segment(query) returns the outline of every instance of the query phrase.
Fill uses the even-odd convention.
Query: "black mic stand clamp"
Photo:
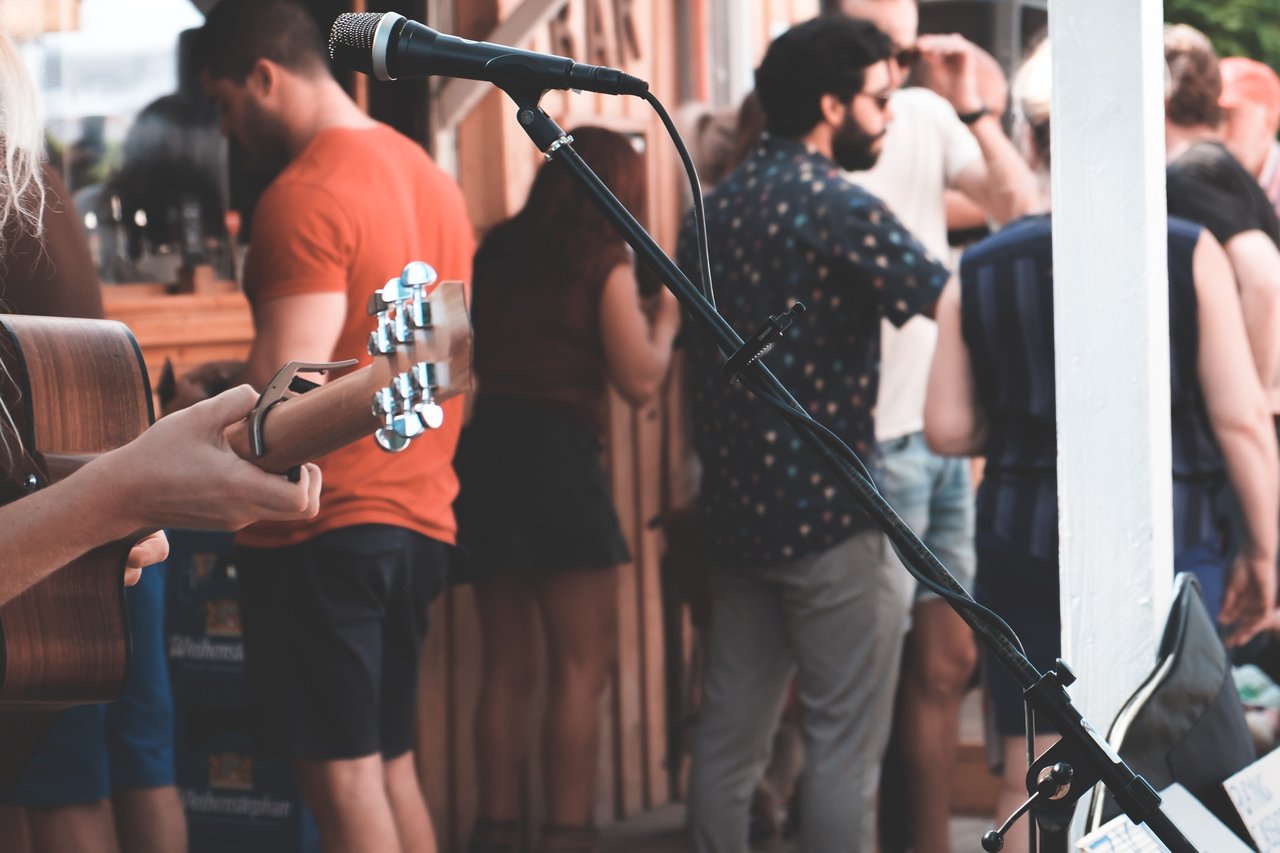
[[[1103,779],[1096,764],[1079,744],[1068,738],[1062,738],[1031,763],[1027,772],[1026,785],[1030,796],[999,828],[984,834],[982,848],[990,853],[1003,849],[1005,836],[1014,822],[1029,810],[1040,830],[1046,853],[1067,850],[1067,834],[1078,801]],[[1117,803],[1123,811],[1137,822],[1146,822],[1159,813],[1161,798],[1144,778],[1130,773],[1127,784],[1111,787]],[[1071,700],[1064,690],[1076,681],[1076,676],[1062,659],[1058,657],[1054,667],[1023,693],[1028,704],[1036,708],[1052,707]],[[1114,764],[1123,766],[1122,760],[1086,721],[1080,718],[1079,723]]]
[[[805,309],[804,303],[796,302],[791,309],[779,315],[771,315],[765,323],[734,353],[725,362],[722,373],[732,381],[741,382],[744,371],[768,352]]]
[[[804,418],[791,421],[798,436],[816,452],[886,534],[904,561],[917,571],[913,573],[948,591],[955,610],[1019,681],[1029,706],[1049,720],[1063,737],[1034,762],[1028,772],[1029,799],[1014,817],[1029,809],[1050,840],[1066,850],[1067,829],[1077,800],[1100,780],[1108,786],[1122,811],[1137,824],[1146,824],[1173,853],[1197,853],[1161,808],[1158,794],[1122,760],[1073,705],[1065,689],[1076,678],[1060,659],[1055,670],[1042,676],[1004,634],[970,612],[973,600],[884,500],[871,481],[835,452],[822,426]],[[759,358],[802,308],[797,304],[790,313],[773,317],[749,344],[743,340],[574,150],[571,138],[537,105],[544,91],[531,84],[513,84],[502,87],[517,105],[517,122],[543,154],[563,165],[635,252],[638,259],[667,284],[693,321],[699,324],[727,357],[739,357],[737,377],[754,393],[768,395],[804,411]],[[989,841],[1003,846],[1003,829],[985,836],[984,849]]]

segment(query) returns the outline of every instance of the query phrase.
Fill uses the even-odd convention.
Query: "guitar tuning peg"
[[[441,427],[444,421],[444,412],[442,407],[433,401],[429,401],[421,404],[417,408],[417,412],[423,423],[427,429],[437,429]]]
[[[379,321],[375,329],[370,335],[368,346],[368,351],[371,356],[387,355],[395,351],[395,335],[394,322],[384,313],[378,313]]]
[[[434,284],[438,277],[436,271],[429,265],[421,261],[412,261],[405,266],[400,278],[401,284],[407,289],[415,288],[424,289]]]
[[[396,300],[396,295],[400,288],[400,279],[389,279],[383,287],[374,291],[369,298],[367,312],[371,317],[388,311]]]
[[[408,447],[412,439],[424,432],[426,425],[420,414],[409,406],[412,396],[412,389],[404,387],[408,384],[408,374],[401,374],[393,379],[392,384],[376,391],[372,403],[372,413],[381,419],[384,425],[375,431],[375,440],[380,448],[389,452],[400,452]]]
[[[435,364],[427,362],[417,362],[410,370],[413,386],[428,399],[430,394],[438,385],[436,375],[438,371]]]
[[[397,453],[407,449],[411,442],[411,439],[400,434],[393,429],[379,428],[375,432],[375,441],[381,449],[388,452]]]

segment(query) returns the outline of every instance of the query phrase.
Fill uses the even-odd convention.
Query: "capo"
[[[349,359],[340,362],[320,363],[289,362],[279,369],[264,389],[249,416],[249,432],[250,448],[254,458],[261,458],[267,453],[263,436],[263,425],[268,412],[276,405],[288,398],[290,394],[301,394],[320,386],[295,374],[302,372],[322,373],[355,366],[359,360]],[[289,480],[296,482],[298,477],[298,468],[289,472]]]

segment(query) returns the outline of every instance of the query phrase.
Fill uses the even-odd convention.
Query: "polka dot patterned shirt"
[[[766,137],[760,148],[706,198],[710,261],[719,309],[744,339],[769,317],[801,301],[807,308],[764,361],[814,417],[841,436],[866,462],[875,464],[873,407],[877,396],[881,317],[900,325],[915,314],[931,312],[948,271],[907,231],[879,199],[844,178],[835,163],[800,142]],[[695,446],[703,463],[702,504],[713,559],[725,566],[786,562],[829,549],[872,523],[820,462],[772,409],[721,375],[722,358],[701,331],[689,332]],[[697,265],[691,216],[682,228],[678,260],[695,282]]]

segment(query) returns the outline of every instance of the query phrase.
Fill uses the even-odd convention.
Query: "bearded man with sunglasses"
[[[890,103],[896,117],[884,140],[884,151],[874,168],[850,176],[879,197],[930,250],[942,258],[948,255],[945,190],[958,190],[978,204],[990,219],[1001,224],[1021,215],[1034,195],[1035,183],[1031,171],[1004,132],[996,115],[1003,105],[984,103],[979,84],[977,47],[958,35],[917,35],[919,16],[915,0],[842,0],[837,4],[842,14],[872,22],[890,37],[896,49],[889,66],[901,84],[918,69],[930,88],[913,87],[896,90]],[[963,584],[972,589],[975,564],[973,545],[973,497],[968,460],[934,455],[922,437],[924,396],[937,333],[934,321],[920,316],[897,330],[885,323],[882,333],[882,371],[875,427],[883,466],[882,491],[889,502]],[[949,783],[956,760],[960,703],[976,662],[975,644],[968,626],[937,596],[917,586],[895,713],[895,754],[906,789],[908,830],[915,849],[949,852]],[[893,809],[894,819],[901,820],[901,809]],[[887,558],[898,567],[896,554]]]
[[[694,849],[700,853],[740,853],[747,849],[748,799],[761,774],[783,697],[794,673],[808,755],[801,783],[801,852],[868,853],[874,849],[874,804],[910,602],[910,576],[888,562],[889,541],[787,426],[786,418],[723,377],[713,344],[697,334],[690,341],[694,439],[704,469],[700,502],[712,567],[707,676],[691,768],[689,807]],[[874,405],[879,363],[881,317],[900,325],[916,314],[931,312],[947,272],[876,197],[845,179],[842,172],[874,166],[892,116],[891,40],[866,22],[831,15],[798,25],[774,40],[755,76],[767,133],[758,148],[706,198],[709,250],[720,309],[734,328],[747,331],[799,301],[807,306],[767,362],[807,408],[874,465]],[[686,220],[679,253],[681,264],[696,278],[697,261],[691,223]]]

